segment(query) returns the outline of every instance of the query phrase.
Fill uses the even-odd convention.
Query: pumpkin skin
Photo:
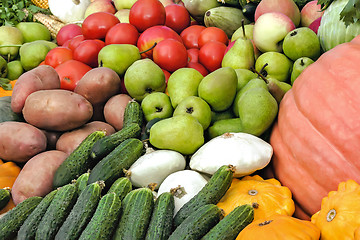
[[[287,187],[281,186],[280,182],[273,178],[265,180],[257,174],[253,176],[246,176],[241,179],[233,178],[232,182],[230,187],[222,199],[218,202],[217,206],[223,210],[225,216],[231,212],[236,207],[245,204],[251,204],[254,208],[254,220],[261,219],[277,214],[289,215],[290,216],[294,213],[295,207],[291,192]]]
[[[6,162],[4,163],[0,158],[0,188],[12,187],[15,181],[21,170],[22,169],[13,162]],[[2,214],[12,209],[15,205],[12,200],[11,198],[8,203],[4,208],[0,210],[0,214]]]
[[[337,191],[333,191],[329,192],[328,196],[323,198],[321,206],[321,210],[314,214],[311,218],[311,222],[315,224],[321,231],[321,239],[324,240],[337,239],[350,240],[359,239],[360,224],[360,220],[359,216],[360,212],[360,185],[352,180],[348,180],[348,181],[340,183]]]
[[[281,183],[292,191],[294,199],[305,213],[311,215],[320,210],[322,198],[326,196],[329,191],[335,190],[340,182],[350,179],[360,182],[360,154],[358,150],[360,146],[360,99],[358,95],[360,88],[360,70],[359,66],[360,58],[360,34],[350,42],[341,44],[321,55],[319,59],[304,70],[295,81],[293,87],[285,95],[280,104],[278,118],[274,125],[270,138],[270,142],[274,150],[272,162],[275,176]]]
[[[274,215],[264,219],[259,219],[251,223],[242,230],[237,237],[236,240],[256,240],[260,239],[275,240],[299,240],[297,239],[306,240],[318,240],[320,237],[320,230],[312,223],[310,221],[302,220],[290,216],[284,215]]]

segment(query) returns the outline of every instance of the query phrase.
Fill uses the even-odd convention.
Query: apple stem
[[[263,74],[261,74],[261,73],[268,64],[269,63],[265,63],[260,70],[261,71],[258,71],[254,68],[250,69],[254,72],[262,79],[268,84],[269,82]]]
[[[153,49],[157,44],[157,42],[156,42],[148,49],[140,52],[140,55],[149,51]]]

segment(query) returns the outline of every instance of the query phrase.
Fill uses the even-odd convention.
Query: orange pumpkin
[[[299,239],[304,240],[318,240],[320,237],[320,230],[313,224],[310,221],[302,220],[290,216],[284,215],[274,215],[264,219],[259,219],[251,223],[242,230],[237,237],[236,240],[258,240],[262,239],[271,240],[297,240]]]
[[[20,172],[21,168],[18,166],[13,162],[6,162],[4,163],[1,159],[0,162],[0,188],[10,187],[11,188]],[[0,212],[0,214],[4,213],[15,207],[15,205],[12,200],[11,198],[9,202]]]
[[[17,80],[13,80],[11,81],[10,82],[10,83],[12,87],[12,89],[10,90],[6,90],[1,87],[1,84],[0,87],[0,97],[9,96],[13,95],[12,94],[13,89],[15,84]]]
[[[360,90],[360,34],[350,42],[339,45],[321,55],[319,59],[304,70],[296,80],[291,90],[286,93],[280,104],[278,118],[271,133],[270,142],[274,150],[272,162],[275,177],[292,191],[294,199],[302,210],[310,216],[320,210],[321,200],[330,191],[336,190],[339,183],[350,179],[360,182],[360,125],[360,98],[358,94]]]

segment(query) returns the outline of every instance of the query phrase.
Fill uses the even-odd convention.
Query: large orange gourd
[[[274,126],[271,136],[270,142],[274,149],[274,153],[272,162],[275,176],[282,184],[290,189],[296,202],[306,214],[311,215],[320,210],[321,200],[331,191],[336,190],[339,183],[351,179],[360,182],[360,57],[360,34],[350,42],[339,45],[324,54],[314,63],[304,70],[296,80],[291,90],[287,92],[280,104],[278,119]]]

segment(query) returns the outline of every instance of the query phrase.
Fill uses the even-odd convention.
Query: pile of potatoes
[[[60,88],[60,80],[58,74],[50,65],[41,65],[20,76],[15,85],[11,99],[11,110],[22,115],[26,122],[7,121],[0,123],[0,159],[16,162],[23,165],[22,169],[12,188],[12,197],[15,205],[32,196],[44,196],[52,190],[52,182],[55,171],[71,152],[92,132],[99,130],[103,130],[109,135],[121,129],[123,120],[124,110],[131,97],[125,93],[121,93],[121,79],[115,71],[105,67],[94,68],[85,74],[73,91],[65,90]]]

